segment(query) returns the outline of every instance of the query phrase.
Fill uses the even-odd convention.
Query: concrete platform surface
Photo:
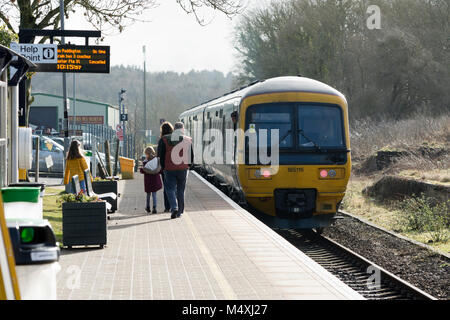
[[[108,245],[103,249],[83,249],[63,250],[60,262],[62,269],[58,275],[58,299],[65,299],[265,299],[362,299],[362,297],[290,244],[247,212],[229,200],[195,173],[190,172],[186,193],[186,213],[179,219],[171,220],[168,213],[149,215],[144,213],[145,199],[142,176],[137,173],[134,180],[120,181],[121,196],[118,211],[108,223]],[[162,194],[160,190],[158,209],[163,211]]]

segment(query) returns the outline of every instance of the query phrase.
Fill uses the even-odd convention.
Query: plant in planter
[[[99,245],[102,249],[107,242],[107,203],[95,197],[89,197],[81,192],[78,194],[65,194],[60,197],[60,201],[62,206],[63,230],[63,246],[67,246],[69,249],[73,246]]]
[[[95,202],[99,201],[98,197],[94,196],[95,197],[90,197],[85,194],[81,192],[77,194],[64,194],[60,196],[59,201],[61,203],[66,203],[64,202],[73,203],[80,203]]]

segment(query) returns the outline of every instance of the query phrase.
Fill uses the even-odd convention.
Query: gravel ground
[[[323,235],[328,237],[336,241],[342,245],[352,250],[408,282],[439,299],[450,299],[450,261],[446,258],[429,250],[374,228],[350,217],[338,220],[332,227],[325,229]]]

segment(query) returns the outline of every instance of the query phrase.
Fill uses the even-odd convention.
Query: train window
[[[294,116],[292,105],[286,104],[268,104],[266,105],[257,105],[249,107],[247,111],[247,130],[253,130],[257,133],[262,129],[267,129],[267,145],[270,145],[271,139],[271,130],[275,129],[279,129],[279,144],[280,148],[294,148],[294,143],[292,127]]]
[[[339,107],[335,106],[300,105],[298,112],[298,124],[299,130],[298,143],[300,148],[309,147],[314,147],[314,145],[321,147],[345,147],[343,131],[341,111]]]

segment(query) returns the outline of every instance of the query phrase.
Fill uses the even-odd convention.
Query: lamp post
[[[122,88],[120,92],[119,93],[119,111],[121,119],[122,128],[123,136],[123,150],[122,154],[125,154],[123,155],[128,156],[127,154],[125,155],[126,150],[126,138],[125,133],[126,135],[125,126],[125,121],[123,121],[122,116],[124,113],[125,115],[125,107],[124,103],[126,90]]]
[[[143,99],[144,117],[144,130],[148,129],[147,128],[147,115],[146,96],[146,47],[144,44],[143,49],[144,61],[143,65],[144,69],[143,80]]]
[[[75,134],[76,126],[76,75],[77,74],[73,73],[73,114],[72,129],[73,135],[77,135]]]
[[[64,156],[67,154],[69,145],[69,129],[68,114],[67,93],[66,74],[67,73],[63,72],[62,77],[63,92],[64,114],[63,126],[64,134]],[[60,14],[61,26],[61,30],[64,30],[65,26],[64,4],[64,0],[60,0]],[[61,38],[61,44],[65,45],[65,38],[63,35]]]

